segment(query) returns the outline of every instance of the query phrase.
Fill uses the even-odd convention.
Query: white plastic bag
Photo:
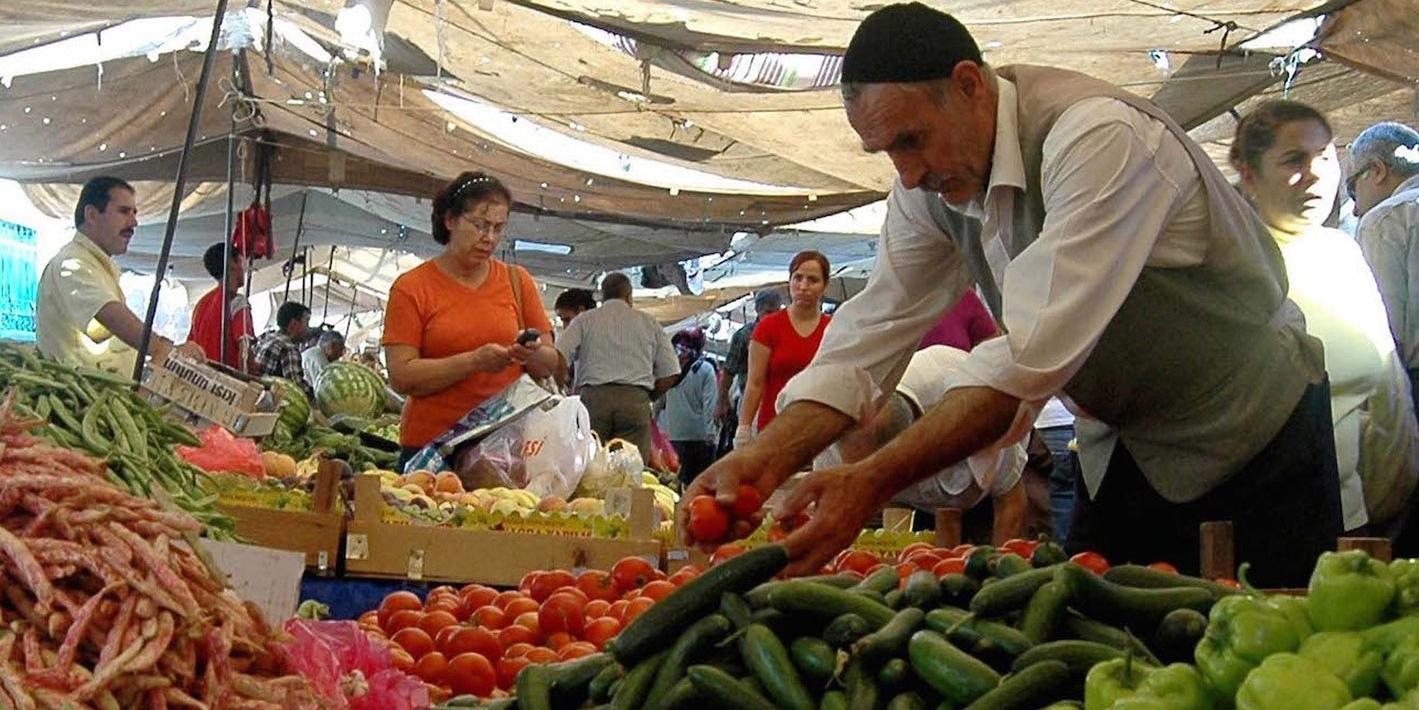
[[[577,397],[555,398],[508,422],[457,455],[455,470],[467,489],[503,486],[529,490],[541,498],[552,496],[567,498],[576,488],[598,448],[590,425],[589,414]]]
[[[622,439],[614,439],[595,450],[576,491],[576,497],[604,498],[608,489],[618,487],[641,488],[644,462],[637,446]]]
[[[577,487],[597,447],[590,424],[589,413],[578,397],[566,397],[548,410],[535,410],[527,415],[522,423],[522,450],[526,479],[521,486],[543,498],[553,496],[568,499]]]

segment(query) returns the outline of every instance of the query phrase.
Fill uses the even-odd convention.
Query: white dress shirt
[[[1200,176],[1181,142],[1161,123],[1114,98],[1091,98],[1075,104],[1059,117],[1044,142],[1042,172],[1045,223],[1037,240],[1011,260],[1005,251],[1014,199],[1022,199],[1026,178],[1019,140],[1015,86],[998,77],[999,96],[992,168],[984,200],[952,208],[982,219],[983,248],[1002,293],[1004,336],[979,344],[952,374],[946,387],[987,386],[1023,400],[1021,412],[1004,441],[1017,441],[1027,432],[1045,401],[1057,394],[1082,366],[1144,267],[1179,268],[1202,264],[1210,244],[1207,202]],[[780,409],[797,400],[811,400],[860,419],[869,402],[894,383],[919,339],[972,281],[960,252],[929,215],[927,200],[942,199],[934,192],[903,189],[899,180],[891,192],[873,271],[864,290],[839,308],[812,365],[787,384],[777,403]]]
[[[568,363],[574,363],[576,387],[611,384],[632,385],[651,390],[656,380],[677,374],[680,370],[678,357],[668,337],[651,315],[635,310],[622,299],[609,299],[596,308],[577,315],[556,342],[556,346]]]
[[[1001,447],[985,449],[927,479],[922,480],[900,492],[894,499],[895,503],[923,510],[945,507],[970,508],[989,497],[997,497],[1010,491],[1020,480],[1027,456],[1022,444],[1016,443]],[[966,352],[945,345],[937,345],[915,351],[895,390],[921,412],[926,412],[945,396],[949,377],[967,358]],[[836,443],[815,459],[815,468],[827,468],[841,463],[842,456]]]
[[[1357,238],[1372,269],[1387,310],[1390,327],[1405,366],[1411,369],[1419,368],[1419,174],[1401,183],[1392,195],[1363,215],[1357,228]]]
[[[1398,359],[1375,279],[1355,242],[1342,231],[1318,226],[1297,235],[1275,234],[1285,264],[1289,283],[1289,297],[1304,313],[1308,332],[1323,341],[1329,386],[1344,528],[1351,531],[1368,522],[1364,481],[1375,481],[1382,490],[1392,490],[1392,482],[1413,479],[1419,462],[1419,432],[1414,419],[1408,379]]]

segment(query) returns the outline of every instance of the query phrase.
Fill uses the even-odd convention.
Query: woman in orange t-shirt
[[[432,214],[432,235],[445,248],[441,254],[400,276],[391,287],[382,339],[392,388],[406,397],[401,426],[402,462],[490,396],[502,390],[525,371],[537,379],[562,371],[560,356],[552,343],[552,328],[531,275],[520,266],[506,264],[492,257],[507,224],[512,200],[509,190],[497,179],[476,171],[460,175],[434,198]],[[517,344],[520,327],[539,331],[540,337],[525,345]]]

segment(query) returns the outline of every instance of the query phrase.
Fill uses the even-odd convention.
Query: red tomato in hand
[[[564,632],[575,636],[580,634],[584,627],[583,604],[575,598],[568,595],[557,594],[552,596],[542,603],[538,613],[538,622],[541,633],[549,635]]]
[[[1083,567],[1100,576],[1110,568],[1108,561],[1101,554],[1091,551],[1085,551],[1077,554],[1071,557],[1070,561]]]
[[[608,602],[615,601],[619,596],[615,582],[610,573],[599,570],[586,570],[576,577],[576,588],[585,593],[590,600],[604,600]]]
[[[732,509],[733,516],[740,519],[748,519],[762,507],[763,499],[756,487],[747,483],[740,483],[736,491],[736,497]]]
[[[641,587],[655,579],[656,568],[642,558],[633,556],[620,559],[612,568],[611,574],[617,592],[621,594]]]
[[[1148,567],[1154,569],[1174,574],[1178,574],[1177,568],[1173,565],[1164,561],[1158,561],[1148,565]]]
[[[724,539],[729,529],[730,519],[727,511],[718,504],[714,497],[707,495],[694,496],[689,503],[689,524],[690,532],[694,540],[702,542],[716,542]]]

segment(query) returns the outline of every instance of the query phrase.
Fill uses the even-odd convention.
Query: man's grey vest
[[[1319,342],[1285,321],[1294,308],[1285,298],[1287,283],[1282,258],[1264,223],[1227,182],[1208,157],[1163,110],[1147,100],[1085,75],[1053,68],[1019,65],[995,70],[1017,87],[1019,136],[1027,187],[1014,201],[1013,231],[1004,248],[1012,259],[1037,239],[1045,222],[1041,174],[1045,138],[1062,112],[1082,100],[1099,97],[1115,98],[1160,121],[1179,138],[1199,171],[1208,201],[1211,235],[1204,265],[1186,268],[1145,268],[1080,371],[1065,385],[1064,392],[1093,418],[1076,421],[1082,471],[1091,491],[1096,491],[1117,441],[1126,446],[1153,487],[1174,503],[1196,499],[1237,472],[1267,444],[1287,420],[1308,384],[1320,381],[1323,371]],[[929,199],[937,224],[952,237],[998,318],[1002,315],[1000,296],[981,244],[982,223]]]

